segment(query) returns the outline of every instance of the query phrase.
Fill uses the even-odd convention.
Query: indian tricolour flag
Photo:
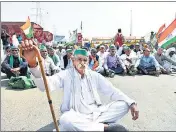
[[[162,47],[163,48],[165,48],[175,42],[176,42],[176,18],[161,34],[158,40],[158,45]]]
[[[27,38],[32,38],[33,36],[33,30],[31,24],[29,16],[26,22],[23,26],[20,27],[23,31],[25,34]]]

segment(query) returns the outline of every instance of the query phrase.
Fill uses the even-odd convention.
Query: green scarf
[[[10,59],[10,67],[13,68],[14,58],[11,54]],[[22,58],[18,57],[20,64],[22,64],[23,60],[22,62]]]
[[[51,56],[49,54],[49,56],[53,61],[56,66],[59,61],[57,57],[55,55]]]

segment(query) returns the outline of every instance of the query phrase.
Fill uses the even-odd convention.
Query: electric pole
[[[132,10],[131,8],[130,15],[130,36],[132,36]]]
[[[33,8],[31,9],[36,10],[36,13],[34,14],[31,15],[36,17],[35,23],[41,25],[42,23],[42,10],[41,12],[42,9],[40,7],[40,2],[36,2],[36,8]]]

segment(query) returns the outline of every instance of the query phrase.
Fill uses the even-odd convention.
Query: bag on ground
[[[31,78],[27,78],[26,76],[20,76],[16,77],[11,77],[8,83],[9,86],[13,89],[25,89],[36,88],[36,86],[34,82]]]

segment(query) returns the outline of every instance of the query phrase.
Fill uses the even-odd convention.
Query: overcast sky
[[[132,8],[132,35],[137,36],[143,36],[152,30],[157,31],[162,24],[166,23],[167,26],[174,20],[176,11],[176,2],[158,3],[150,2],[146,3],[142,2],[138,3],[136,2],[132,3],[123,2],[125,3],[119,2],[115,2],[111,3],[105,2],[87,2],[89,3],[83,2],[70,2],[72,3],[66,2],[40,2],[40,6],[43,10],[42,25],[44,29],[54,33],[54,27],[58,35],[62,35],[69,36],[68,32],[76,29],[80,30],[81,21],[83,21],[83,37],[110,37],[114,36],[118,28],[122,28],[122,31],[125,36],[129,36],[130,32],[130,11]],[[36,8],[36,2],[1,2],[1,21],[26,21],[27,17],[30,16],[32,22],[36,22],[36,17],[31,15],[37,12],[31,8]]]

